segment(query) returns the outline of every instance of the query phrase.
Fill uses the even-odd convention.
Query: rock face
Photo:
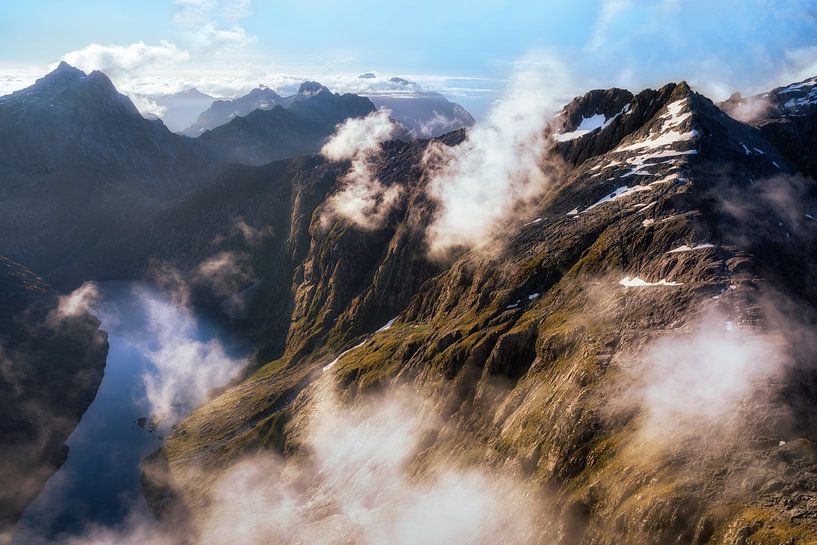
[[[632,95],[622,90],[595,91],[572,102],[554,123],[553,161],[560,162],[563,173],[526,224],[509,224],[496,253],[467,252],[444,264],[427,259],[424,232],[434,213],[422,159],[427,142],[389,143],[375,160],[377,177],[385,184],[404,183],[406,194],[379,229],[364,232],[342,221],[322,226],[320,201],[335,191],[344,166],[313,162],[288,163],[292,177],[281,196],[290,224],[276,234],[287,241],[272,260],[284,266],[258,263],[259,270],[275,271],[278,292],[265,291],[248,319],[278,332],[259,336],[277,339],[249,377],[193,413],[169,438],[160,459],[176,496],[195,514],[207,486],[204,479],[173,479],[190,472],[211,475],[246,453],[268,448],[291,454],[298,452],[298,420],[316,390],[309,385],[331,361],[332,377],[352,404],[364,392],[410,382],[444,415],[446,425],[427,445],[423,459],[474,460],[508,470],[548,492],[538,524],[545,542],[596,544],[631,543],[782,543],[792,539],[808,542],[817,532],[817,483],[811,445],[815,438],[810,399],[816,382],[808,362],[815,355],[801,334],[812,327],[817,296],[813,255],[817,247],[816,196],[813,182],[764,129],[732,119],[683,82]],[[719,418],[691,430],[673,422],[671,432],[649,441],[642,433],[653,412],[638,403],[640,382],[627,383],[627,369],[664,338],[678,338],[678,347],[698,345],[695,322],[712,313],[718,317],[711,332],[750,331],[754,343],[784,347],[791,366],[745,404],[723,408],[733,426],[724,434]],[[260,172],[250,169],[236,174],[231,186]],[[455,147],[464,136],[453,132],[444,142]],[[371,333],[396,315],[397,319],[388,330]],[[799,327],[779,327],[782,315]],[[584,122],[599,115],[595,129]]]
[[[817,128],[815,124],[815,113],[817,109],[817,79],[811,78],[800,82],[778,88],[766,93],[745,99],[735,95],[721,105],[726,112],[738,116],[757,127],[787,158],[807,175],[814,178],[817,174],[817,166],[813,151],[814,147],[817,143]]]
[[[0,256],[0,305],[4,309],[0,321],[0,479],[5,485],[0,492],[0,543],[10,543],[17,519],[25,507],[40,491],[47,480],[67,458],[66,440],[93,399],[101,382],[107,353],[106,334],[99,330],[99,321],[85,312],[61,316],[57,312],[57,296],[43,281],[26,268]]]

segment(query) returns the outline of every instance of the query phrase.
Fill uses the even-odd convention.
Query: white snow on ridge
[[[573,140],[599,129],[603,129],[610,125],[615,119],[629,111],[630,106],[628,103],[621,111],[610,118],[606,118],[603,114],[596,114],[590,117],[584,117],[578,127],[574,131],[563,133],[557,133],[553,135],[554,139],[560,142]]]
[[[357,345],[344,351],[339,355],[331,362],[322,368],[323,372],[325,372],[329,370],[338,363],[341,358],[348,353],[364,345],[368,340],[367,338]]]
[[[654,283],[647,282],[639,277],[631,277],[626,276],[617,283],[627,288],[638,287],[670,286],[677,286],[682,285],[682,283],[676,282],[670,282],[664,279]]]
[[[655,185],[672,182],[679,178],[678,174],[670,174],[670,175],[646,185],[626,186],[619,186],[614,192],[609,194],[584,210],[583,212],[587,212],[600,205],[618,200],[637,192],[652,190]]]
[[[617,152],[634,151],[644,149],[656,149],[671,145],[676,143],[689,141],[698,135],[698,131],[693,129],[688,132],[682,133],[676,130],[672,130],[662,133],[656,138],[651,135],[645,140],[628,145],[628,146],[617,148],[612,151]]]
[[[386,324],[374,332],[377,333],[382,332],[387,330],[391,328],[393,324],[397,319],[397,317],[390,319]]]
[[[814,87],[808,94],[802,97],[798,98],[793,98],[784,103],[783,107],[786,109],[795,109],[801,106],[809,105],[817,103],[817,87]]]
[[[557,133],[553,135],[554,139],[560,142],[568,141],[578,138],[603,127],[607,120],[603,114],[597,114],[587,118],[583,118],[580,124],[574,131],[563,133]]]
[[[692,113],[688,112],[681,114],[680,110],[687,105],[687,99],[685,98],[676,101],[667,105],[667,113],[662,115],[659,119],[663,120],[662,130],[676,127],[682,123],[692,115]]]
[[[792,84],[779,91],[778,94],[782,94],[796,91],[798,89],[809,86],[817,84],[817,77],[813,77],[800,83]]]
[[[685,244],[667,252],[668,254],[675,253],[686,252],[704,249],[712,248],[716,247],[710,243],[703,243],[696,245],[690,246]]]
[[[657,163],[648,163],[647,161],[654,159],[677,157],[681,156],[697,154],[697,150],[678,151],[672,150],[663,150],[663,151],[641,155],[626,159],[626,163],[634,167],[619,177],[625,177],[633,175],[653,175],[650,173],[642,170],[650,166],[655,166],[661,164],[673,164],[673,169],[678,167],[674,160]]]

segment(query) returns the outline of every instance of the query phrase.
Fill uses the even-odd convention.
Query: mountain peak
[[[34,85],[38,84],[54,82],[72,82],[86,76],[85,72],[77,68],[72,66],[64,61],[61,61],[55,69],[38,79]]]
[[[300,86],[298,90],[298,94],[307,95],[316,95],[324,91],[329,91],[327,88],[318,82],[314,81],[304,81]]]

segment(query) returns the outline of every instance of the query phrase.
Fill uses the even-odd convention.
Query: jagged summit
[[[64,61],[60,61],[57,67],[51,72],[42,78],[43,79],[58,77],[81,77],[87,75],[83,71],[71,65]]]
[[[95,70],[87,74],[63,61],[53,71],[35,81],[32,85],[4,97],[0,97],[0,103],[8,107],[15,105],[26,110],[37,109],[53,109],[65,104],[79,105],[88,110],[101,109],[111,114],[116,112],[134,116],[141,116],[130,98],[118,92],[111,80],[103,72]]]
[[[328,88],[318,82],[314,81],[305,81],[300,85],[298,90],[298,94],[310,96],[325,92],[330,92]]]

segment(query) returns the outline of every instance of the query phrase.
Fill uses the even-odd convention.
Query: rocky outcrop
[[[57,296],[42,280],[20,265],[0,256],[0,305],[4,310],[0,320],[0,479],[5,485],[0,492],[0,543],[10,543],[18,517],[67,457],[66,440],[95,396],[103,374],[107,352],[106,334],[99,330],[99,321],[86,313],[58,313]]]

